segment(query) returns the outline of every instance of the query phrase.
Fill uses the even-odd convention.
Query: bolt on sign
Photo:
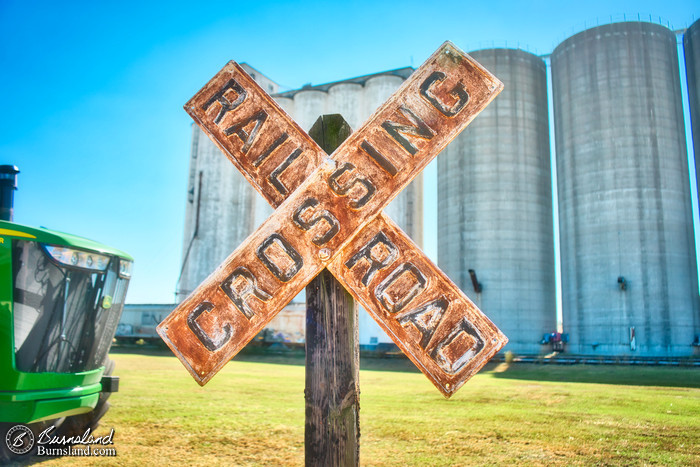
[[[446,42],[355,132],[329,157],[235,62],[229,62],[184,108],[276,211],[158,326],[159,334],[201,386],[205,384],[269,322],[283,307],[326,267],[368,311],[382,328],[447,398],[504,346],[508,339],[486,317],[381,210],[504,88],[501,82],[453,44]]]

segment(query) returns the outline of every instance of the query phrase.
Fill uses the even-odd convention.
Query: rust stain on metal
[[[320,164],[324,152],[237,63],[231,61],[185,105],[185,109],[201,128],[235,165],[270,204],[276,207],[304,181]]]
[[[439,268],[433,264],[413,242],[386,216],[378,216],[346,246],[328,267],[333,274],[369,312],[391,338],[445,396],[449,397],[456,391],[507,343],[507,339],[497,328]]]
[[[382,232],[370,221],[502,90],[502,83],[448,42],[424,63],[374,115],[336,150],[330,159],[237,64],[231,62],[186,105],[187,110],[255,187],[277,210],[159,326],[158,332],[200,384],[205,384],[223,365],[260,331],[299,291],[335,257],[345,256],[355,236],[372,238]],[[430,352],[444,365],[460,366],[454,373],[468,377],[489,359],[481,359],[495,347],[473,354],[461,350],[474,347],[470,332],[456,332],[453,340]],[[398,274],[379,294],[379,305],[398,308],[422,286],[410,281],[419,276],[410,268]],[[460,379],[440,380],[438,370],[425,372],[447,397]],[[450,304],[443,320],[473,315],[459,310],[475,308]],[[418,357],[410,343],[397,342],[422,369],[429,364]],[[375,310],[374,316],[386,330],[393,326],[392,317]],[[420,264],[428,264],[419,249],[405,248]],[[352,273],[336,268],[340,282],[354,283],[344,275]],[[432,277],[446,277],[433,266]],[[409,242],[401,232],[396,242]],[[468,357],[481,365],[462,362]],[[440,325],[437,335],[449,325]],[[380,226],[391,225],[384,218]],[[478,322],[484,315],[473,314]],[[356,297],[365,303],[359,290]]]

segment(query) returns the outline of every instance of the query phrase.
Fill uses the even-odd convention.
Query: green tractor
[[[42,228],[33,228],[0,219],[0,463],[18,458],[17,449],[11,449],[10,442],[20,443],[22,439],[10,440],[12,428],[22,423],[32,431],[35,438],[49,427],[51,436],[77,436],[95,428],[109,406],[107,397],[118,389],[118,377],[112,376],[113,364],[107,357],[121,314],[134,260],[125,253],[87,239]],[[0,180],[4,169],[11,166],[0,166]],[[8,209],[0,207],[0,216]]]

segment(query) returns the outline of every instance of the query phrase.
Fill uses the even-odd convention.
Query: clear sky
[[[501,1],[483,2],[369,1],[293,2],[271,1],[56,1],[0,0],[0,86],[3,106],[0,115],[0,164],[15,164],[20,168],[19,189],[15,196],[15,221],[83,235],[129,252],[136,261],[127,303],[172,303],[181,257],[191,126],[191,120],[181,107],[229,60],[248,63],[288,89],[296,89],[308,83],[319,84],[411,65],[418,66],[446,39],[467,51],[496,46],[519,47],[537,54],[548,54],[561,41],[584,28],[624,18],[652,20],[680,30],[700,18],[699,1]],[[435,257],[434,225],[426,237],[426,252]]]

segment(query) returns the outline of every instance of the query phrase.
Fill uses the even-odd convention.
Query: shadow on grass
[[[700,369],[692,367],[675,367],[624,365],[590,365],[580,364],[568,365],[521,363],[509,364],[488,364],[482,372],[486,372],[494,377],[508,379],[534,381],[566,382],[642,386],[652,386],[690,388],[700,388]]]
[[[274,349],[257,347],[246,347],[232,359],[235,361],[305,366],[305,352],[303,348]],[[360,370],[374,371],[419,372],[412,362],[402,354],[379,357],[361,354]],[[109,353],[120,354],[130,354],[161,357],[175,357],[169,349],[153,345],[127,345],[125,346],[113,346]]]
[[[531,381],[586,383],[643,386],[654,386],[688,388],[700,388],[700,367],[674,367],[627,365],[610,365],[513,363],[512,364],[493,362],[486,365],[480,372],[496,378]],[[255,347],[247,347],[234,357],[234,361],[305,366],[304,348],[274,349]],[[362,354],[359,368],[364,371],[382,371],[420,373],[414,364],[402,354],[379,357]],[[111,353],[136,354],[175,358],[169,349],[155,346],[112,346]]]

